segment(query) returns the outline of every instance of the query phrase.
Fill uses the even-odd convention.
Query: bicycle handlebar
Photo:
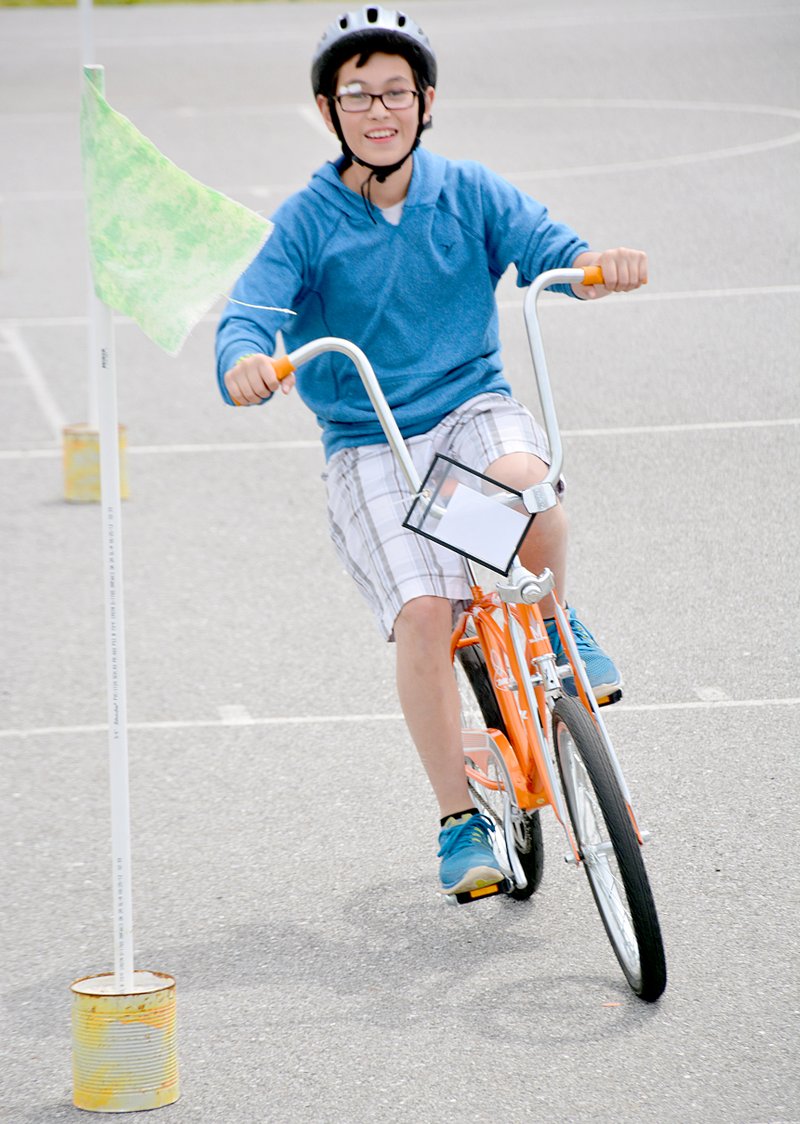
[[[556,284],[603,284],[603,275],[600,266],[546,271],[538,276],[528,288],[524,301],[524,313],[537,388],[544,425],[550,448],[551,465],[543,484],[555,487],[561,475],[563,453],[557,417],[548,374],[537,310],[538,298],[542,290]],[[413,493],[420,492],[421,481],[370,362],[360,348],[348,341],[337,337],[322,337],[272,361],[278,379],[282,380],[307,361],[327,351],[334,351],[346,355],[355,365],[392,450],[400,465]]]
[[[357,370],[381,424],[388,442],[403,471],[412,493],[419,493],[422,483],[369,360],[360,348],[345,339],[334,337],[323,337],[306,344],[285,356],[273,361],[278,379],[283,379],[304,363],[320,354],[330,351],[338,352],[350,358]]]
[[[542,484],[555,488],[560,478],[563,461],[563,450],[557,416],[547,367],[538,315],[537,304],[542,290],[556,284],[602,284],[603,279],[602,270],[596,266],[590,267],[547,271],[539,275],[527,290],[524,300],[524,315],[539,400],[550,452],[550,467]]]

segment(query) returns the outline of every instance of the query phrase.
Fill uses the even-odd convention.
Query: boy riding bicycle
[[[308,186],[288,199],[274,215],[275,229],[257,258],[240,279],[219,323],[217,343],[218,381],[227,403],[254,405],[294,386],[294,375],[279,384],[271,359],[279,329],[290,349],[323,335],[351,339],[368,355],[421,477],[436,453],[443,453],[521,491],[545,478],[549,454],[545,436],[527,409],[513,399],[501,362],[495,287],[512,261],[522,287],[546,269],[600,264],[604,287],[572,286],[573,295],[586,299],[637,288],[648,279],[645,253],[623,248],[596,253],[570,228],[552,221],[544,207],[477,163],[448,161],[418,147],[434,105],[437,65],[429,40],[411,18],[399,12],[372,5],[341,16],[325,33],[312,60],[312,84],[321,116],[342,145],[343,156],[316,172]],[[459,701],[449,650],[452,622],[471,595],[459,556],[401,526],[411,498],[359,378],[345,357],[327,352],[297,372],[297,391],[319,419],[325,452],[330,530],[337,552],[375,614],[384,636],[396,644],[398,694],[407,724],[440,806],[441,892],[455,894],[504,879],[490,843],[492,824],[473,807],[464,770]],[[562,504],[537,516],[519,552],[522,564],[535,573],[549,566],[562,597],[566,586],[567,522]],[[592,687],[599,698],[611,697],[621,684],[618,670],[570,608],[568,614]],[[550,599],[540,603],[556,655],[564,663]],[[296,316],[249,307],[266,305],[295,310]]]

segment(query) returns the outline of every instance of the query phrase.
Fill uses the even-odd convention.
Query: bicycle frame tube
[[[510,622],[507,607],[503,605],[504,621],[502,627],[487,609],[478,606],[470,612],[481,647],[487,660],[487,667],[494,692],[504,720],[512,748],[526,782],[525,790],[517,793],[518,802],[523,809],[535,809],[550,803],[562,826],[568,822],[559,787],[547,768],[548,754],[543,732],[538,717],[538,708],[524,659],[520,662],[513,647],[514,639],[509,643]],[[515,697],[512,680],[517,689]]]
[[[513,674],[522,689],[527,706],[526,727],[532,729],[535,740],[528,744],[536,749],[529,750],[531,760],[529,767],[534,766],[548,793],[548,798],[559,821],[566,830],[569,838],[567,808],[547,743],[546,730],[543,726],[538,703],[528,667],[526,630],[508,605],[504,605],[505,636],[511,640],[509,655]]]

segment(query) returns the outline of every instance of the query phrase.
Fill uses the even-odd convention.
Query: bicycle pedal
[[[608,696],[596,699],[598,706],[602,707],[614,704],[620,701],[623,697],[623,693],[621,689],[617,689]]]
[[[452,896],[458,904],[467,904],[490,897],[509,893],[513,887],[508,879],[503,879],[502,881],[453,895]]]

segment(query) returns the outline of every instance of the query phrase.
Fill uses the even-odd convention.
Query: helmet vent
[[[401,27],[405,26],[406,21],[406,17],[403,13],[398,13],[397,22],[398,26]]]
[[[378,10],[375,8],[369,8],[366,12],[367,21],[370,23],[376,23],[378,20]]]
[[[340,18],[339,23],[340,28],[345,29],[348,27],[348,18],[346,15]]]

